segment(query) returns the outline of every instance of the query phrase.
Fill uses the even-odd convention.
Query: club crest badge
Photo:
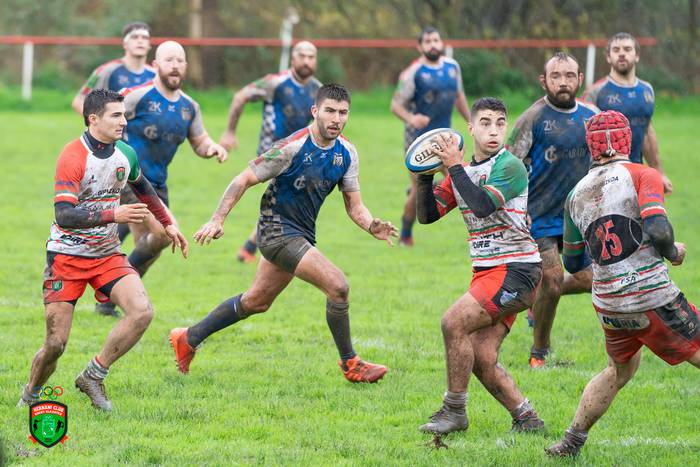
[[[59,443],[63,444],[68,439],[67,435],[68,421],[68,408],[65,404],[51,400],[37,402],[31,405],[29,409],[29,438],[33,443],[37,443],[49,449]],[[61,388],[61,395],[63,391]]]

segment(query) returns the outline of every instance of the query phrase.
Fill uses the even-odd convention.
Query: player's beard
[[[566,109],[570,109],[574,107],[576,103],[576,97],[579,87],[575,87],[570,94],[568,91],[561,93],[563,92],[558,92],[554,93],[547,87],[547,96],[551,104],[559,108]]]
[[[301,79],[306,79],[314,74],[314,69],[308,66],[304,65],[294,68],[294,71],[297,76]]]
[[[620,64],[620,63],[616,61],[617,62],[613,62],[613,69],[619,74],[623,76],[625,76],[629,74],[633,68],[633,67],[629,61],[624,62],[624,64]]]
[[[329,140],[333,140],[337,138],[342,132],[344,125],[340,124],[335,128],[335,132],[334,136],[329,134],[329,125],[325,125],[323,122],[319,121],[318,124],[319,132],[324,139]]]
[[[431,49],[427,52],[423,52],[423,54],[426,58],[428,60],[431,62],[435,62],[439,60],[443,53],[443,52],[444,51],[433,48],[434,49]]]
[[[165,87],[173,91],[178,90],[181,88],[182,83],[184,76],[180,73],[176,75],[166,74],[159,74],[160,81],[162,82]]]

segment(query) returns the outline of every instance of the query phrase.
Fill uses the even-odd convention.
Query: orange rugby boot
[[[178,369],[181,373],[186,374],[189,372],[189,366],[195,355],[195,350],[187,343],[187,328],[176,328],[171,330],[169,337],[169,339],[175,353]]]
[[[251,263],[255,261],[256,257],[255,253],[251,253],[243,247],[241,247],[238,252],[237,255],[237,260],[242,263]]]
[[[358,355],[348,360],[344,365],[341,359],[338,363],[346,379],[353,383],[358,383],[362,382],[369,383],[374,383],[381,379],[385,375],[388,370],[386,366],[375,364],[361,360]]]

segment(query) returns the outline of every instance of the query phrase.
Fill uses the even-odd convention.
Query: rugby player
[[[196,154],[203,158],[216,157],[219,162],[227,160],[227,151],[211,139],[203,125],[200,107],[195,101],[181,90],[187,67],[185,52],[181,45],[172,41],[167,41],[158,46],[153,64],[157,74],[153,81],[144,85],[124,91],[127,125],[124,138],[136,151],[145,177],[152,184],[163,203],[168,207],[167,169],[181,143],[187,139]],[[129,228],[134,235],[135,246],[128,259],[133,268],[143,276],[170,241],[154,218],[148,217],[144,223],[130,224]],[[115,316],[117,312],[113,303],[96,304],[96,311],[101,314]],[[127,187],[122,194],[122,203],[134,203],[136,199]],[[175,217],[169,212],[176,226]]]
[[[133,22],[126,25],[122,32],[125,55],[121,58],[107,62],[95,69],[72,101],[72,108],[78,113],[82,115],[82,108],[85,97],[92,89],[106,89],[115,91],[144,84],[154,78],[155,72],[147,63],[147,54],[151,48],[150,39],[150,28],[145,22]]]
[[[455,60],[444,56],[444,45],[439,31],[432,27],[425,27],[418,37],[418,50],[422,55],[400,74],[397,88],[391,103],[391,111],[405,123],[404,150],[406,150],[417,137],[433,129],[451,127],[451,116],[455,106],[468,124],[470,117],[468,104],[464,92],[460,65]],[[412,230],[416,215],[416,175],[409,172],[411,185],[403,211],[400,244],[411,247],[413,243]]]
[[[529,188],[528,211],[531,233],[538,245],[543,265],[543,279],[531,311],[534,319],[533,342],[530,353],[529,364],[532,368],[544,367],[550,348],[550,336],[558,302],[562,294],[590,291],[590,270],[586,269],[573,276],[565,275],[560,259],[563,231],[563,206],[567,195],[577,182],[586,175],[590,164],[590,157],[585,139],[585,121],[597,113],[598,109],[591,104],[577,101],[575,97],[583,81],[583,75],[575,58],[559,51],[545,62],[543,73],[539,78],[545,96],[539,99],[519,117],[508,141],[508,148],[514,155],[523,160],[529,171]]]
[[[657,170],[630,161],[629,156],[634,147],[634,134],[626,117],[617,111],[605,111],[592,118],[587,125],[587,139],[593,161],[589,174],[578,183],[567,199],[564,245],[564,265],[570,273],[580,270],[593,260],[593,305],[603,328],[608,356],[608,366],[591,380],[586,387],[571,425],[566,431],[562,440],[546,449],[547,454],[554,456],[576,456],[585,443],[590,429],[607,410],[617,394],[634,375],[640,363],[641,347],[645,346],[671,366],[686,361],[700,369],[700,314],[671,280],[664,259],[677,267],[683,263],[686,253],[684,244],[675,242],[673,231],[664,207],[664,187],[661,175]],[[584,246],[590,251],[590,258],[583,254]]]
[[[655,96],[651,84],[638,78],[636,74],[636,65],[640,59],[640,47],[638,42],[630,33],[621,32],[615,34],[609,39],[606,49],[606,60],[611,66],[609,75],[593,84],[583,95],[583,99],[594,104],[602,110],[615,110],[624,114],[629,120],[632,133],[632,146],[630,156],[631,162],[642,163],[642,155],[649,166],[658,170],[662,178],[665,192],[671,194],[673,186],[669,178],[663,172],[656,134],[651,121],[654,112]]]
[[[36,389],[44,384],[56,369],[57,363],[67,344],[75,305],[89,283],[95,291],[95,298],[101,302],[110,299],[124,310],[124,317],[117,322],[108,336],[101,351],[91,360],[75,381],[76,387],[90,398],[95,408],[108,411],[113,407],[105,392],[104,381],[112,364],[136,344],[152,320],[154,312],[139,276],[121,252],[116,227],[118,223],[141,223],[151,211],[174,246],[181,249],[183,256],[187,257],[188,245],[152,187],[141,171],[135,151],[121,140],[126,123],[123,96],[109,90],[93,90],[86,97],[83,108],[84,119],[87,129],[80,138],[68,143],[62,150],[56,166],[54,203],[55,217],[47,244],[47,265],[44,273],[43,292],[45,306],[46,338],[33,360],[30,377],[21,397],[20,405],[34,403],[37,398]],[[128,183],[138,200],[135,204],[120,204],[120,193]]]
[[[542,274],[542,267],[537,245],[528,232],[526,221],[528,189],[527,172],[522,162],[504,148],[507,124],[506,106],[496,98],[481,98],[472,107],[469,129],[474,141],[474,154],[470,163],[465,163],[455,138],[446,139],[442,137],[437,141],[441,148],[435,151],[448,169],[448,176],[433,189],[433,175],[419,175],[417,189],[417,213],[419,222],[425,224],[437,221],[455,207],[459,208],[469,233],[469,243],[474,275],[469,290],[452,305],[443,316],[441,323],[446,352],[448,386],[442,406],[419,430],[444,434],[468,428],[466,408],[469,379],[472,371],[485,387],[512,415],[512,431],[533,431],[543,429],[544,424],[530,403],[522,394],[513,379],[498,362],[499,349],[517,314],[531,305]]]
[[[210,221],[194,234],[195,241],[203,245],[223,236],[225,219],[247,189],[261,182],[271,181],[262,197],[258,229],[259,248],[262,254],[253,283],[248,290],[221,303],[202,320],[190,328],[176,328],[171,331],[170,337],[179,371],[187,373],[196,348],[208,336],[253,314],[265,312],[293,278],[297,277],[316,286],[327,296],[326,319],[340,355],[339,365],[346,379],[352,382],[375,382],[385,375],[387,367],[360,360],[352,346],[349,321],[349,286],[344,274],[315,247],[315,222],[322,203],[337,184],[342,193],[347,214],[357,225],[375,238],[390,243],[397,232],[392,224],[373,217],[362,202],[358,180],[359,160],[355,147],[341,134],[348,120],[350,105],[350,93],[341,85],[330,84],[320,87],[311,110],[314,120],[309,126],[275,143],[271,149],[250,162],[248,167],[233,179],[224,193]]]
[[[261,128],[257,152],[258,156],[269,150],[274,142],[286,137],[308,125],[311,119],[311,108],[321,83],[315,77],[317,54],[316,48],[311,42],[303,41],[294,46],[291,56],[291,68],[278,74],[269,74],[247,85],[234,95],[230,108],[228,126],[220,139],[220,144],[230,152],[238,146],[236,130],[239,119],[247,102],[252,102],[262,99],[264,102]],[[248,239],[238,252],[237,259],[242,262],[251,262],[255,260],[255,254],[257,250],[256,229],[254,229]]]

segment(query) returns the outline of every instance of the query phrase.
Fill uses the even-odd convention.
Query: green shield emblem
[[[61,290],[62,286],[62,281],[60,280],[56,281],[53,281],[52,284],[52,290],[57,291]]]
[[[118,181],[123,181],[125,177],[125,167],[118,167],[116,171],[116,177]]]
[[[60,442],[63,443],[67,438],[68,409],[66,405],[58,402],[51,401],[49,402],[39,402],[31,405],[29,412],[29,428],[30,434],[29,439],[33,442],[37,442],[46,448],[50,448]]]

